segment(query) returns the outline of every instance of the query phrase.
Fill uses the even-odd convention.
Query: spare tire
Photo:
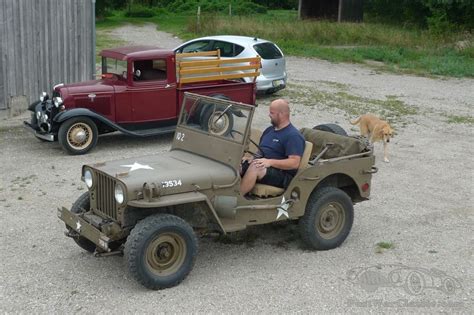
[[[326,124],[321,124],[314,127],[312,129],[325,131],[340,135],[346,136],[348,135],[346,131],[340,126],[336,124],[330,123]]]

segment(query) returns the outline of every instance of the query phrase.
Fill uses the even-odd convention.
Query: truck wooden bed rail
[[[179,76],[179,84],[207,81],[234,79],[241,79],[247,77],[253,77],[254,81],[260,74],[259,70],[261,66],[261,58],[258,56],[251,58],[243,58],[221,59],[220,54],[220,50],[212,51],[188,53],[177,53],[176,56],[177,71]],[[194,60],[195,57],[207,57],[204,59]],[[188,60],[183,60],[185,58]]]

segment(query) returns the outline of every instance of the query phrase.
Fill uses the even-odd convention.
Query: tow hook
[[[121,249],[115,251],[109,252],[98,252],[97,250],[93,253],[94,257],[105,257],[119,255],[123,255],[123,250],[119,250]]]
[[[71,230],[66,231],[64,232],[65,236],[72,238],[76,238],[80,235],[75,231]]]

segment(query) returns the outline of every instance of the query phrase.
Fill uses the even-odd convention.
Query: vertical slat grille
[[[110,217],[117,220],[117,205],[114,196],[114,179],[101,173],[96,172],[96,180],[97,178],[96,187],[97,210]]]

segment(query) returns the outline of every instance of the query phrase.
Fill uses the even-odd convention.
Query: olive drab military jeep
[[[297,173],[286,189],[257,184],[250,194],[242,196],[239,191],[240,179],[239,168],[243,154],[257,154],[259,132],[251,127],[255,106],[193,94],[186,93],[171,149],[166,153],[87,165],[82,167],[82,178],[88,189],[69,209],[58,209],[58,215],[66,224],[66,235],[73,238],[80,247],[97,255],[124,254],[130,273],[148,289],[161,289],[177,285],[189,274],[193,267],[198,249],[198,234],[210,232],[228,233],[245,229],[249,226],[284,220],[298,220],[302,239],[313,249],[326,250],[339,246],[348,236],[353,220],[353,204],[369,198],[372,173],[377,171],[371,148],[359,139],[337,134],[341,130],[332,125],[322,126],[332,132],[305,128],[301,130],[306,140],[306,147]],[[210,115],[212,123],[201,124],[201,115]]]

